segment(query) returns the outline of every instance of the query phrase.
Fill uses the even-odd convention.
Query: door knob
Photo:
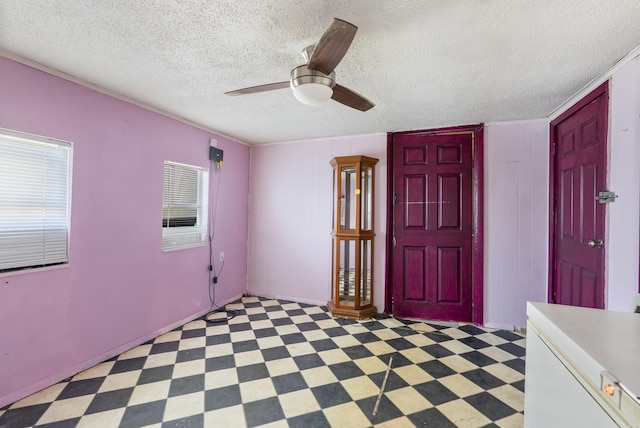
[[[588,242],[588,246],[592,248],[601,248],[603,245],[603,241],[601,240],[589,240]]]

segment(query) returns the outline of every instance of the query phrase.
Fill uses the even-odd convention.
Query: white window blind
[[[39,267],[68,262],[69,221],[70,207],[70,167],[71,147],[69,143],[41,137],[0,129],[0,272],[26,268]]]
[[[207,237],[208,211],[208,172],[203,168],[165,161],[164,166],[163,199],[163,220],[162,249],[173,249],[194,246],[205,242]]]

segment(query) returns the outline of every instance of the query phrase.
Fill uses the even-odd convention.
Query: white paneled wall
[[[609,150],[608,187],[619,195],[615,202],[608,205],[607,218],[607,236],[605,244],[606,269],[606,308],[610,310],[627,311],[631,308],[633,299],[638,291],[639,227],[640,183],[640,57],[636,57],[613,75],[610,84]]]
[[[545,120],[485,124],[484,146],[485,164],[484,171],[485,183],[484,196],[485,212],[484,237],[484,317],[486,326],[509,329],[524,327],[526,323],[526,301],[546,301],[547,295],[548,260],[549,156],[549,122]]]

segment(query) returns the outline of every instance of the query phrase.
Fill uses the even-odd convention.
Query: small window
[[[167,250],[194,246],[205,242],[207,233],[208,183],[208,174],[207,169],[165,161],[164,166],[163,201],[162,234],[162,249]]]
[[[49,266],[68,262],[69,224],[70,208],[70,175],[71,145],[65,142],[7,130],[0,129],[0,273],[17,270]]]

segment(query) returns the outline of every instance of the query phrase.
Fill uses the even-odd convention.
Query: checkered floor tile
[[[196,320],[161,336],[0,410],[0,427],[226,427],[399,427],[519,427],[523,426],[525,337],[508,331],[491,330],[468,325],[454,327],[388,318],[360,322],[333,318],[324,307],[246,296],[242,301],[226,306],[236,311],[236,317],[224,323],[209,324],[202,320]],[[391,367],[375,416],[374,409],[391,359]]]

